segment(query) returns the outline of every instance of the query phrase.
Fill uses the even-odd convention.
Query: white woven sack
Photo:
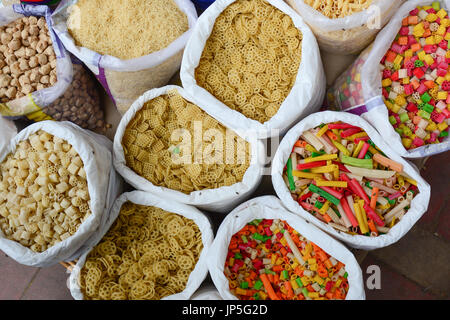
[[[42,121],[29,126],[18,133],[0,153],[0,162],[2,162],[8,154],[15,151],[17,143],[26,139],[33,133],[42,130],[65,140],[72,145],[82,159],[86,173],[92,214],[81,224],[75,234],[65,240],[58,243],[41,253],[36,253],[16,242],[5,238],[0,229],[0,249],[17,262],[25,265],[37,267],[46,267],[56,264],[61,261],[70,260],[76,258],[83,253],[83,248],[90,240],[107,218],[110,207],[120,191],[121,186],[120,179],[113,168],[111,151],[112,143],[104,137],[82,129],[70,122]]]
[[[277,114],[264,124],[246,117],[240,112],[233,110],[217,99],[205,89],[197,85],[195,77],[195,70],[199,63],[205,45],[211,33],[216,19],[228,6],[237,0],[217,0],[201,15],[186,46],[181,67],[180,76],[183,86],[188,93],[203,102],[201,107],[207,112],[226,126],[238,133],[252,131],[260,139],[278,136],[284,133],[295,123],[307,115],[318,110],[324,98],[326,81],[319,50],[315,37],[309,28],[298,14],[283,1],[279,0],[268,0],[269,3],[291,17],[294,24],[302,33],[303,37],[302,44],[302,58],[296,81],[291,91],[281,106]]]
[[[314,114],[306,118],[291,129],[283,139],[274,157],[272,164],[272,180],[274,188],[278,196],[286,207],[292,212],[309,221],[335,238],[340,240],[352,247],[367,250],[371,250],[384,247],[392,244],[401,239],[413,226],[417,221],[427,210],[430,198],[430,186],[420,175],[416,168],[407,161],[402,158],[390,147],[385,142],[372,126],[360,117],[347,113],[339,112],[326,111]],[[318,126],[323,123],[330,123],[340,121],[362,128],[368,135],[375,145],[383,151],[387,157],[403,165],[405,173],[413,179],[417,181],[417,185],[419,192],[411,202],[411,207],[400,221],[386,234],[381,235],[377,237],[370,237],[359,235],[352,235],[336,230],[327,224],[319,220],[302,208],[297,202],[293,200],[287,186],[286,186],[282,176],[284,167],[287,162],[292,150],[292,147],[304,131],[311,129]]]
[[[11,6],[0,7],[0,25],[4,26],[23,17],[28,16],[44,17],[46,21],[51,39],[57,62],[56,67],[57,77],[57,81],[54,85],[44,89],[35,91],[23,97],[15,99],[0,105],[0,113],[4,116],[13,118],[40,112],[50,105],[62,95],[64,94],[71,84],[73,77],[73,68],[71,59],[68,53],[63,46],[61,42],[57,37],[53,28],[53,22],[51,17],[51,13],[48,7],[43,5],[33,5],[15,4]]]
[[[116,105],[120,113],[125,113],[132,103],[142,94],[150,89],[165,85],[180,68],[184,48],[188,39],[197,20],[197,13],[195,8],[191,1],[187,0],[174,0],[179,9],[186,14],[188,20],[189,28],[185,33],[175,40],[167,47],[151,54],[144,56],[127,60],[123,60],[109,55],[102,55],[84,47],[80,47],[76,45],[68,30],[66,21],[69,15],[68,9],[71,5],[76,4],[79,0],[62,0],[53,14],[53,18],[55,22],[54,30],[66,48],[70,52],[87,65],[96,76]]]
[[[112,207],[110,213],[110,218],[108,224],[96,234],[96,238],[91,247],[78,261],[69,278],[69,286],[71,294],[75,300],[83,300],[83,295],[78,284],[79,275],[89,253],[96,244],[100,242],[103,237],[108,231],[119,215],[122,205],[127,201],[141,205],[158,207],[169,212],[172,212],[192,220],[196,223],[202,234],[203,249],[201,253],[198,261],[194,269],[190,275],[185,289],[179,293],[165,297],[161,300],[188,300],[199,287],[207,275],[208,271],[206,261],[208,252],[214,237],[211,224],[207,217],[200,211],[194,207],[179,203],[175,201],[161,198],[151,194],[140,191],[135,191],[122,194],[116,201]]]
[[[230,241],[233,235],[239,231],[248,223],[256,219],[278,219],[285,220],[289,225],[303,236],[317,245],[334,258],[343,263],[348,274],[349,289],[346,300],[365,300],[365,294],[362,273],[360,267],[352,253],[342,244],[314,226],[288,211],[282,204],[280,200],[273,196],[263,196],[248,201],[242,204],[235,209],[225,218],[220,226],[208,255],[208,268],[213,281],[217,289],[224,300],[237,300],[237,297],[232,294],[229,289],[229,283],[224,273],[224,267]]]
[[[404,0],[374,0],[369,8],[346,17],[333,19],[324,15],[307,4],[302,0],[286,0],[287,3],[298,12],[310,27],[314,33],[321,49],[331,53],[348,54],[352,54],[357,53],[371,43],[376,35],[380,30],[389,20]]]
[[[262,178],[263,168],[265,158],[264,147],[261,141],[248,141],[251,145],[251,162],[249,167],[246,172],[242,181],[230,186],[191,192],[190,194],[186,194],[179,191],[153,185],[150,181],[140,176],[127,166],[121,142],[128,123],[133,119],[135,115],[143,106],[148,101],[167,93],[170,89],[176,89],[181,96],[188,101],[190,101],[202,109],[205,103],[199,101],[191,96],[182,88],[175,86],[166,86],[166,87],[150,90],[136,100],[127,112],[122,118],[117,129],[114,141],[114,165],[116,169],[126,181],[137,189],[152,193],[162,197],[167,197],[176,201],[194,206],[208,211],[227,212],[243,201],[253,193],[259,185]]]
[[[382,81],[382,74],[380,70],[380,62],[388,50],[399,31],[402,25],[402,20],[409,15],[409,12],[418,6],[429,5],[434,1],[426,0],[410,0],[400,7],[390,21],[378,35],[375,40],[372,46],[366,49],[357,60],[357,73],[361,73],[362,97],[361,101],[356,102],[349,105],[341,106],[342,110],[361,116],[371,124],[381,135],[386,142],[403,157],[410,158],[423,158],[450,150],[450,138],[446,137],[442,143],[426,145],[415,149],[406,150],[402,143],[400,135],[394,129],[389,120],[388,110],[383,101],[381,81]],[[341,83],[347,79],[340,77],[336,81],[332,90],[339,96],[339,88]],[[450,0],[440,1],[443,8],[450,9]]]

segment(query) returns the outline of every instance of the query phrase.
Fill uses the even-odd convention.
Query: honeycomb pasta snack
[[[206,254],[213,239],[212,228],[206,216],[195,208],[139,191],[122,194],[117,200],[111,210],[111,218],[105,228],[96,235],[95,246],[90,252],[86,252],[77,262],[77,266],[71,274],[69,283],[72,296],[77,300],[102,299],[130,300],[189,299],[207,276]]]
[[[183,88],[175,86],[167,86],[162,88],[150,90],[137,100],[121,120],[114,139],[114,155],[116,169],[125,179],[137,189],[158,194],[162,196],[167,195],[180,202],[201,207],[207,210],[217,210],[224,213],[242,198],[249,195],[256,188],[261,178],[264,157],[262,144],[253,137],[241,136],[227,128],[200,108],[202,103],[188,95]]]

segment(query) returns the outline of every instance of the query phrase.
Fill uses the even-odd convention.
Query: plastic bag
[[[303,37],[302,44],[302,58],[296,81],[290,93],[280,107],[276,115],[263,124],[255,120],[248,118],[241,113],[231,109],[206,90],[198,85],[195,78],[195,70],[198,65],[206,43],[212,31],[216,18],[232,3],[237,0],[217,0],[200,16],[197,24],[194,28],[193,33],[186,46],[181,67],[180,75],[183,86],[188,93],[203,102],[202,107],[209,114],[231,129],[237,132],[254,132],[260,140],[277,136],[287,131],[292,125],[303,117],[319,109],[325,92],[325,76],[318,46],[314,35],[298,14],[284,2],[279,0],[268,0],[269,3],[291,17],[294,24],[302,33]]]
[[[190,206],[178,203],[176,201],[160,198],[154,195],[139,191],[135,191],[122,194],[114,203],[110,211],[108,223],[97,232],[95,238],[89,249],[78,261],[70,276],[69,281],[70,291],[75,300],[83,300],[83,295],[79,287],[78,280],[80,272],[90,251],[96,244],[100,242],[119,215],[122,205],[127,201],[141,205],[158,207],[164,210],[178,214],[194,221],[197,225],[202,234],[203,249],[198,261],[194,269],[190,275],[186,287],[182,292],[163,298],[163,300],[188,300],[192,295],[200,286],[203,281],[206,277],[208,272],[206,261],[208,252],[214,237],[211,224],[206,216],[201,212],[195,208]]]
[[[189,30],[173,42],[167,47],[161,50],[142,57],[126,60],[122,60],[112,56],[103,56],[93,51],[86,48],[77,46],[68,31],[66,22],[68,17],[68,7],[77,3],[77,0],[63,0],[54,12],[53,17],[55,21],[55,31],[68,51],[75,55],[89,67],[103,86],[117,107],[120,113],[124,114],[135,100],[147,90],[165,85],[178,70],[180,66],[184,47],[191,32],[191,28],[195,25],[197,18],[197,14],[194,5],[188,0],[174,0],[180,9],[187,15],[189,26]]]
[[[373,0],[371,6],[367,9],[346,17],[334,19],[329,18],[307,4],[302,0],[286,0],[286,2],[299,13],[310,27],[314,33],[321,49],[331,53],[348,54],[353,54],[359,52],[372,42],[376,35],[380,30],[389,20],[396,10],[405,0]]]
[[[106,137],[84,130],[69,122],[42,121],[29,126],[13,138],[6,147],[0,150],[0,162],[2,162],[8,154],[15,151],[17,143],[28,138],[33,133],[42,130],[65,140],[72,145],[82,159],[86,173],[90,198],[90,208],[92,213],[78,228],[74,235],[58,243],[41,253],[36,253],[16,242],[5,238],[0,229],[0,249],[13,259],[22,264],[37,267],[46,267],[56,264],[61,261],[74,259],[83,253],[83,246],[89,243],[91,237],[97,233],[99,227],[106,222],[111,205],[121,190],[121,180],[113,168],[111,150],[113,145]]]
[[[278,196],[286,207],[291,211],[309,221],[335,238],[345,242],[352,247],[367,250],[371,250],[384,247],[392,244],[401,239],[413,226],[423,214],[427,211],[430,198],[430,186],[420,175],[416,168],[407,161],[402,158],[390,147],[386,143],[370,124],[360,117],[348,113],[338,112],[326,111],[311,115],[303,120],[290,130],[283,139],[274,157],[272,164],[272,180],[274,188]],[[386,234],[381,235],[377,237],[370,237],[359,235],[354,236],[337,230],[319,220],[309,213],[304,210],[297,202],[292,199],[290,192],[286,186],[282,176],[284,167],[292,151],[292,147],[302,133],[323,123],[335,122],[340,121],[362,128],[368,135],[373,143],[389,158],[403,165],[404,172],[418,183],[419,194],[415,196],[411,203],[411,207],[400,221]]]
[[[431,4],[432,2],[428,0],[416,0],[412,1],[408,1],[398,9],[395,15],[386,27],[381,31],[372,45],[362,52],[355,62],[351,65],[345,73],[338,78],[329,91],[330,103],[335,108],[361,116],[377,129],[377,130],[393,149],[403,157],[410,158],[421,158],[444,152],[450,150],[450,138],[448,137],[442,142],[438,144],[431,144],[410,150],[406,150],[402,143],[400,135],[395,131],[388,118],[388,110],[383,100],[381,86],[381,81],[382,77],[380,69],[380,62],[390,47],[398,32],[402,24],[402,20],[409,14],[409,12],[418,6]],[[450,9],[450,0],[440,2],[446,9]]]
[[[0,9],[0,14],[3,26],[26,16],[45,16],[52,42],[52,46],[56,56],[56,83],[46,88],[34,91],[30,94],[21,97],[17,95],[13,100],[0,104],[0,114],[8,118],[14,119],[25,117],[33,121],[54,120],[71,121],[83,128],[104,132],[106,127],[98,93],[94,83],[80,62],[70,55],[63,47],[53,30],[50,12],[47,6],[25,5],[16,5]],[[44,64],[40,64],[36,67],[23,72],[28,78],[28,82],[44,83],[42,79],[49,76],[39,74],[40,79],[32,80],[30,74],[36,69],[44,68]],[[35,57],[41,58],[42,54],[29,57],[29,61]],[[51,65],[53,61],[49,60],[47,65]],[[52,73],[50,75],[51,81]]]
[[[217,289],[224,300],[236,300],[237,298],[229,291],[229,283],[224,273],[224,269],[225,261],[227,256],[229,243],[233,235],[239,231],[248,223],[255,219],[278,219],[285,220],[289,225],[303,236],[314,243],[337,260],[345,264],[345,268],[348,273],[349,290],[346,299],[349,300],[365,300],[365,295],[362,272],[353,254],[343,245],[317,228],[286,210],[279,199],[273,196],[264,196],[247,201],[232,211],[223,221],[218,230],[214,241],[210,249],[208,256],[208,267],[213,281]]]
[[[177,89],[179,94],[185,99],[193,103],[203,109],[203,104],[189,95],[182,88],[175,86],[168,86],[151,90],[147,92],[136,101],[122,118],[117,129],[114,141],[114,166],[121,176],[129,183],[137,189],[152,193],[162,197],[168,197],[176,201],[194,206],[209,211],[226,212],[241,202],[252,194],[259,185],[262,178],[262,172],[265,159],[264,152],[264,145],[259,141],[250,141],[244,136],[243,136],[251,145],[251,163],[244,176],[243,180],[230,186],[221,187],[216,189],[209,189],[191,192],[190,194],[186,194],[179,191],[153,185],[150,181],[140,176],[127,166],[123,148],[121,142],[128,123],[133,119],[135,115],[143,106],[148,101],[167,93],[170,89]]]

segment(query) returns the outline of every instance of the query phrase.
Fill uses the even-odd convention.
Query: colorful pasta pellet
[[[439,2],[434,2],[432,6],[418,7],[410,12],[408,17],[404,18],[400,31],[386,54],[381,61],[382,71],[382,92],[385,104],[389,111],[389,120],[395,130],[401,137],[403,146],[408,150],[414,149],[425,145],[441,143],[448,135],[448,124],[450,116],[450,97],[448,93],[450,89],[450,75],[449,68],[450,56],[448,52],[450,36],[449,30],[450,20],[447,12],[440,8]]]
[[[282,300],[345,299],[349,289],[345,266],[329,255],[315,244],[306,239],[284,221],[276,219],[257,219],[252,221],[232,237],[228,250],[224,273],[228,279],[231,292],[241,300]],[[243,235],[247,241],[243,242]]]

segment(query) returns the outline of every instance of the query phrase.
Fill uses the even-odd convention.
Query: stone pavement
[[[367,300],[378,299],[392,300],[397,299],[448,299],[450,291],[450,276],[449,272],[450,258],[450,240],[449,223],[450,219],[448,181],[450,174],[449,168],[443,164],[450,160],[450,152],[429,158],[422,170],[422,175],[432,186],[432,195],[429,210],[407,234],[398,242],[388,247],[369,252],[360,250],[352,250],[361,266],[365,279],[368,277],[367,270],[368,266],[375,265],[381,269],[381,289],[370,290],[366,288],[366,296]],[[72,299],[66,284],[69,275],[64,267],[58,265],[48,268],[35,268],[22,266],[0,252],[0,300],[8,299],[15,300],[27,300],[31,299],[52,300]],[[266,176],[255,196],[273,193],[270,182],[270,177]],[[224,215],[210,215],[216,231]],[[204,284],[212,283],[208,276]]]

